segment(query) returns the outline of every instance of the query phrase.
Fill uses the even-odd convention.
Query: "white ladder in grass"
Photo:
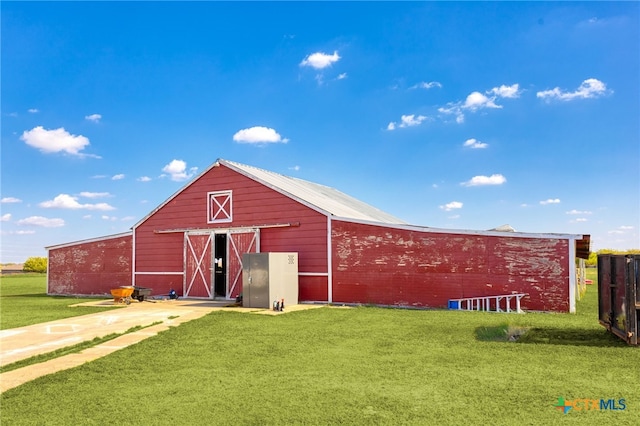
[[[449,299],[449,308],[452,309],[472,311],[501,312],[512,313],[510,312],[522,313],[520,302],[520,300],[528,294],[521,293],[516,294],[474,297],[469,298],[453,299]],[[515,301],[515,310],[511,306],[511,302]]]

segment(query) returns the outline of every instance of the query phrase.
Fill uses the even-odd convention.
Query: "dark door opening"
[[[227,234],[215,234],[214,251],[214,297],[226,297],[227,267]]]

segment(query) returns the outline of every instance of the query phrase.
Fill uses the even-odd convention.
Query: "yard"
[[[69,308],[70,305],[100,299],[86,298],[64,297],[58,296],[52,297],[46,295],[46,274],[25,274],[21,275],[2,276],[0,291],[0,330],[13,328],[81,315],[95,313],[97,308],[89,307],[77,307]]]
[[[578,314],[505,314],[432,310],[409,310],[368,307],[351,308],[329,307],[274,316],[217,311],[90,363],[30,382],[1,394],[2,425],[47,424],[248,424],[593,424],[640,425],[640,351],[606,332],[597,322],[597,286],[591,285],[577,306]],[[565,414],[556,407],[560,398],[598,400],[624,400],[624,409],[584,410],[580,404]],[[508,342],[504,330],[527,331],[517,342]],[[2,279],[2,315],[12,310],[5,299],[7,280]]]

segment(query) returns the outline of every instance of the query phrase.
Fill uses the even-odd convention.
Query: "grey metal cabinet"
[[[292,252],[269,252],[267,253],[245,253],[242,258],[243,276],[243,306],[254,308],[271,308],[275,302],[284,303],[285,307],[298,304],[298,253]]]

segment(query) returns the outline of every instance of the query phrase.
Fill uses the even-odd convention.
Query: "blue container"
[[[452,309],[456,310],[459,309],[459,301],[455,300],[449,300],[448,303],[448,309]]]

